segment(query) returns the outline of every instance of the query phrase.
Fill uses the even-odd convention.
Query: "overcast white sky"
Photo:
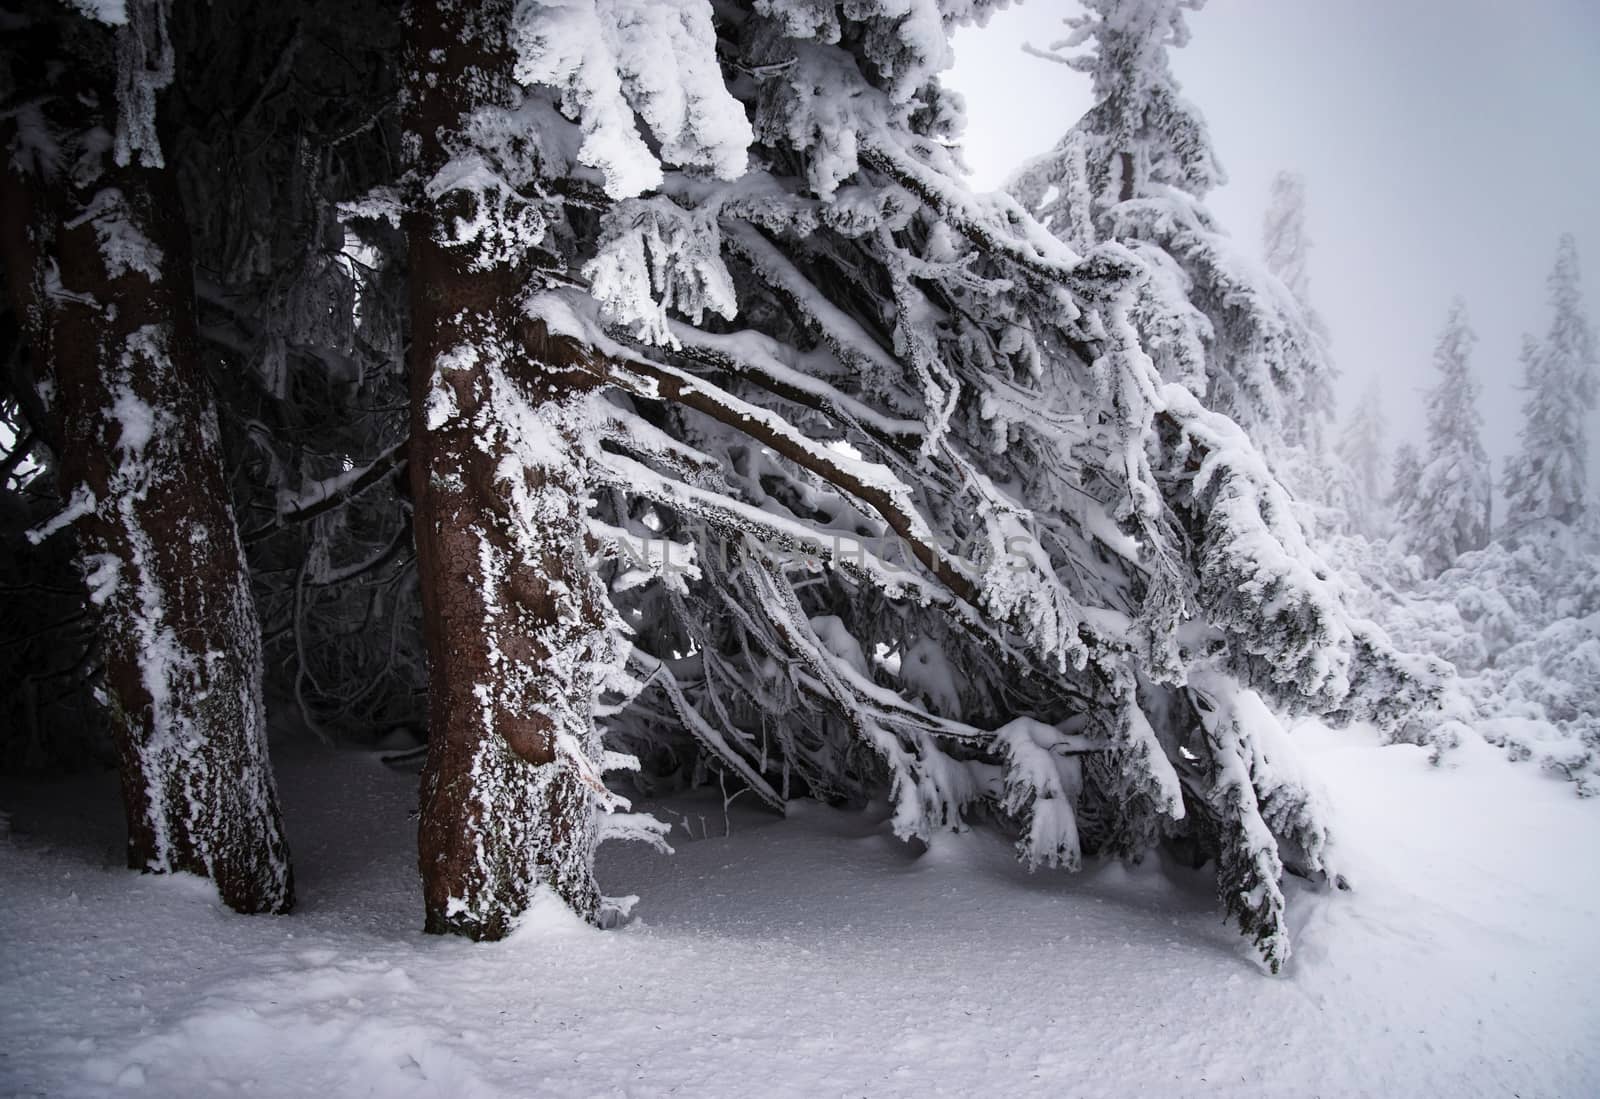
[[[1576,233],[1591,321],[1600,320],[1600,0],[1214,0],[1189,18],[1192,43],[1173,57],[1185,93],[1207,117],[1215,147],[1230,180],[1207,203],[1233,235],[1259,255],[1261,217],[1271,176],[1282,167],[1303,173],[1309,188],[1312,296],[1332,330],[1345,408],[1370,378],[1380,379],[1391,410],[1391,447],[1401,437],[1423,442],[1421,390],[1431,382],[1430,356],[1451,296],[1461,293],[1480,339],[1472,363],[1484,388],[1485,442],[1497,465],[1515,446],[1520,410],[1518,353],[1523,330],[1542,336],[1549,324],[1544,284],[1561,231]],[[1024,40],[1042,45],[1063,35],[1062,17],[1079,9],[1071,0],[1032,0],[956,37],[957,65],[948,80],[968,101],[968,160],[977,186],[995,187],[1019,162],[1051,145],[1088,105],[1087,77],[1020,52]],[[1599,416],[1590,424],[1591,467],[1600,464]]]

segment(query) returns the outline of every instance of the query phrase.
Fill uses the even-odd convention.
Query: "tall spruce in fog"
[[[1303,237],[1295,208],[1282,210],[1280,261],[1297,286],[1287,285],[1237,248],[1203,203],[1209,191],[1225,181],[1200,112],[1184,98],[1169,65],[1168,50],[1183,47],[1190,37],[1184,13],[1200,9],[1204,0],[1090,0],[1085,14],[1066,19],[1071,34],[1039,53],[1090,75],[1095,105],[1049,152],[1028,164],[1008,182],[1008,190],[1059,238],[1080,251],[1106,240],[1125,244],[1143,263],[1147,275],[1133,319],[1164,379],[1185,384],[1211,408],[1228,414],[1274,459],[1290,448],[1317,448],[1320,427],[1331,417],[1333,371],[1323,332],[1295,294],[1305,289]]]
[[[1386,445],[1387,420],[1383,410],[1382,390],[1374,379],[1363,391],[1342,428],[1335,449],[1337,457],[1350,474],[1350,488],[1345,505],[1348,521],[1354,531],[1372,537],[1381,532],[1390,470]]]
[[[1379,525],[1378,501],[1365,483],[1376,479],[1349,464],[1344,449],[1327,450],[1326,438],[1333,425],[1332,362],[1328,354],[1329,332],[1311,301],[1309,267],[1310,239],[1306,230],[1307,203],[1305,179],[1297,174],[1281,170],[1272,180],[1268,209],[1262,221],[1262,254],[1267,268],[1290,292],[1299,306],[1311,345],[1316,348],[1326,368],[1322,384],[1306,395],[1312,405],[1298,446],[1279,453],[1277,463],[1281,475],[1297,492],[1303,509],[1317,534],[1357,532],[1372,536]],[[1381,461],[1381,420],[1361,428],[1377,431],[1375,460]]]
[[[36,542],[53,535],[65,553],[74,534],[104,666],[95,691],[108,712],[121,772],[130,866],[154,872],[187,872],[213,878],[224,901],[240,911],[284,911],[292,904],[291,878],[267,751],[259,624],[228,492],[216,417],[200,360],[187,225],[156,119],[175,70],[165,2],[132,0],[112,28],[65,5],[37,3],[5,16],[3,137],[6,161],[0,176],[4,261],[15,314],[25,326],[33,384],[9,382],[15,403],[40,420],[34,430],[51,441],[65,509],[31,535]]]
[[[1576,243],[1572,235],[1564,235],[1559,242],[1556,262],[1547,282],[1552,313],[1550,328],[1542,343],[1525,340],[1522,356],[1524,400],[1519,452],[1508,462],[1503,482],[1511,526],[1547,517],[1568,524],[1575,522],[1586,506],[1588,447],[1586,420],[1597,400],[1596,342],[1582,303]]]
[[[1263,221],[1263,255],[1268,268],[1289,290],[1300,304],[1307,325],[1322,338],[1326,339],[1326,328],[1313,306],[1310,298],[1309,254],[1311,242],[1306,229],[1307,188],[1303,177],[1294,172],[1280,171],[1274,178],[1270,187],[1269,206]]]
[[[1453,304],[1432,358],[1437,379],[1426,395],[1427,447],[1415,493],[1396,517],[1399,532],[1409,551],[1421,557],[1425,571],[1434,575],[1449,567],[1461,553],[1485,546],[1489,538],[1492,485],[1489,461],[1481,440],[1482,417],[1475,404],[1480,390],[1471,372],[1469,358],[1476,338],[1467,323],[1464,305],[1458,298]]]
[[[1408,441],[1400,444],[1396,449],[1390,469],[1389,489],[1386,501],[1392,513],[1397,517],[1415,506],[1423,468],[1421,457],[1415,444]]]

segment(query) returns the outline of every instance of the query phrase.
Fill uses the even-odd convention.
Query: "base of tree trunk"
[[[425,932],[436,934],[457,934],[475,940],[498,940],[508,934],[541,886],[551,888],[579,916],[591,922],[598,918],[600,899],[593,877],[582,862],[572,868],[570,860],[538,858],[539,851],[592,847],[594,838],[587,793],[570,770],[557,763],[533,766],[512,753],[501,738],[491,737],[474,744],[443,743],[425,772],[423,806],[419,831],[419,856],[424,884]]]

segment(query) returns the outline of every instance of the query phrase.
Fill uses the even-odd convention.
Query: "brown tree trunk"
[[[157,872],[188,872],[211,877],[227,905],[244,912],[283,912],[292,905],[292,881],[267,751],[259,626],[224,475],[216,417],[198,360],[188,242],[173,172],[148,148],[119,167],[103,143],[115,123],[76,95],[54,98],[52,122],[74,131],[59,178],[23,177],[12,164],[4,175],[5,257],[14,303],[27,321],[34,355],[49,381],[48,406],[61,447],[59,473],[90,594],[97,609],[104,664],[103,692],[120,760],[130,867]],[[78,24],[69,33],[75,48],[113,31]],[[109,79],[98,102],[115,110]],[[140,33],[139,19],[115,34]]]
[[[591,709],[598,667],[613,659],[610,606],[582,554],[588,478],[574,434],[579,431],[595,378],[582,369],[583,349],[546,338],[520,307],[529,276],[516,246],[518,198],[477,181],[438,192],[430,180],[460,177],[445,167],[456,157],[472,156],[468,121],[516,102],[510,46],[511,3],[448,6],[417,2],[409,12],[406,138],[426,198],[408,221],[412,333],[409,364],[412,399],[411,463],[417,549],[430,673],[429,753],[422,781],[419,850],[428,931],[488,939],[504,936],[540,886],[550,887],[581,917],[597,919],[600,901],[593,875],[597,804],[608,799],[597,777],[601,752]],[[496,240],[462,232],[463,225],[492,225]]]

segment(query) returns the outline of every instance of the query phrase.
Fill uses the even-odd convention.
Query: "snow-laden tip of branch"
[[[1292,748],[1280,723],[1255,692],[1241,686],[1231,677],[1208,667],[1194,670],[1189,691],[1201,720],[1211,775],[1200,796],[1219,822],[1219,893],[1227,909],[1253,941],[1269,971],[1277,974],[1290,955],[1290,941],[1281,886],[1285,851],[1294,857],[1296,870],[1307,875],[1324,873],[1329,834],[1316,798],[1294,765]]]
[[[1343,700],[1350,690],[1350,667],[1358,655],[1354,625],[1328,567],[1309,546],[1289,498],[1243,432],[1227,417],[1204,410],[1185,388],[1171,384],[1163,390],[1167,415],[1178,428],[1179,438],[1167,460],[1169,469],[1191,468],[1190,503],[1196,523],[1200,601],[1209,620],[1232,632],[1246,651],[1267,661],[1272,679],[1307,697],[1321,697],[1329,708]]]
[[[733,282],[721,257],[721,237],[713,216],[684,210],[666,197],[624,200],[605,213],[595,256],[585,265],[583,273],[590,281],[590,293],[609,322],[628,329],[645,342],[674,348],[678,345],[668,318],[669,308],[698,326],[708,310],[730,320],[738,314]]]
[[[1025,41],[1021,48],[1024,53],[1036,58],[1070,67],[1073,67],[1071,59],[1064,57],[1048,48],[1042,48]]]
[[[306,481],[297,491],[281,487],[277,493],[276,504],[279,522],[305,521],[357,498],[402,466],[407,458],[409,440],[403,440],[389,448],[372,461],[324,478]]]
[[[1186,813],[1182,793],[1182,784],[1170,760],[1166,755],[1145,713],[1139,704],[1131,685],[1122,704],[1124,750],[1132,764],[1131,773],[1145,784],[1145,792],[1158,812],[1175,821],[1185,819]]]
[[[602,171],[608,195],[619,199],[641,194],[662,184],[662,162],[702,169],[727,180],[743,174],[753,136],[741,105],[727,92],[719,66],[710,6],[698,0],[670,0],[644,5],[604,4],[589,0],[519,0],[514,17],[515,77],[525,85],[546,85],[560,92],[564,112],[580,121],[584,136],[578,160]],[[660,145],[659,161],[637,129],[640,121]]]
[[[1075,741],[1083,739],[1031,718],[1020,717],[994,731],[995,747],[1006,760],[1003,809],[1026,825],[1016,844],[1019,857],[1032,869],[1042,866],[1078,870],[1081,865],[1081,852],[1075,805],[1084,785],[1080,760],[1069,751]]]
[[[598,824],[597,844],[615,841],[628,842],[642,842],[665,854],[674,854],[674,849],[665,837],[670,833],[672,825],[646,813],[620,812],[610,812],[601,817]]]

